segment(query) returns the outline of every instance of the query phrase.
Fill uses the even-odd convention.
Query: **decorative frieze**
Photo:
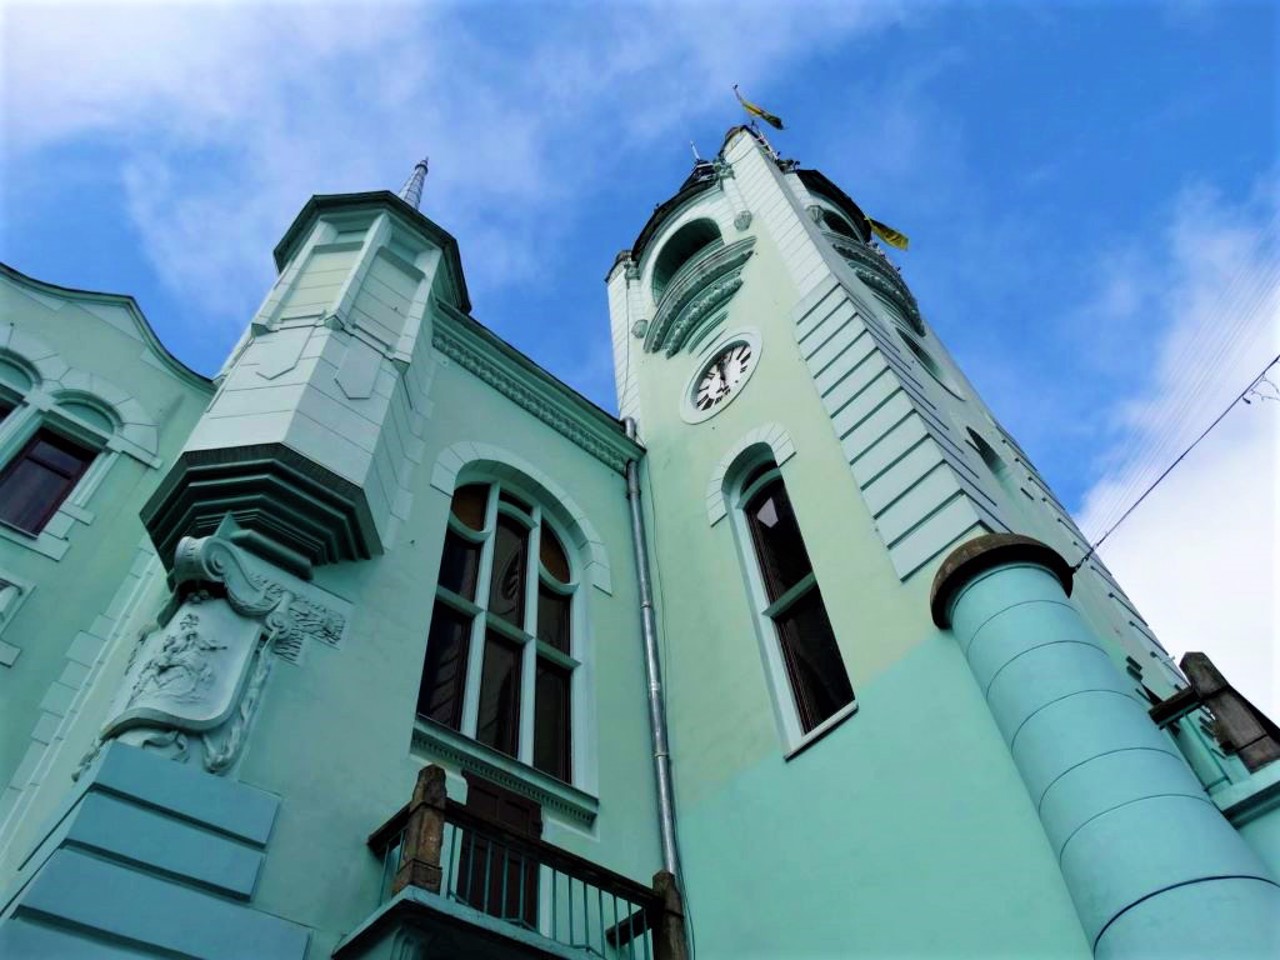
[[[560,398],[546,395],[534,386],[511,365],[504,362],[444,318],[438,317],[433,329],[433,345],[446,356],[531,414],[616,471],[622,472],[625,468],[629,443],[619,432],[616,443],[602,430],[591,430],[584,418],[574,417]]]
[[[887,299],[899,309],[912,328],[922,337],[926,333],[916,299],[894,265],[882,253],[859,240],[830,232],[824,231],[824,236],[844,259],[849,262],[857,276],[877,294]]]

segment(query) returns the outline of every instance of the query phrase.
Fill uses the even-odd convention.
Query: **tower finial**
[[[420,210],[420,205],[423,186],[428,170],[428,158],[424,156],[414,167],[411,174],[399,192],[399,196],[415,208]]]

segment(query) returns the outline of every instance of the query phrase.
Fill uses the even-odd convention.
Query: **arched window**
[[[563,781],[573,780],[572,678],[578,665],[574,624],[577,580],[565,541],[541,506],[499,483],[469,483],[455,490],[445,539],[417,709],[419,717],[450,728]]]
[[[0,523],[30,537],[37,537],[82,481],[117,426],[111,417],[90,400],[66,392],[55,395],[55,404],[46,412],[27,402],[36,379],[15,360],[0,355]]]
[[[959,386],[947,370],[939,363],[935,357],[922,346],[914,336],[903,329],[899,329],[898,333],[901,340],[918,362],[930,376],[957,398],[963,399]]]
[[[822,221],[825,227],[832,232],[855,239],[860,239],[852,227],[847,221],[828,210],[823,208],[821,213]]]
[[[690,222],[676,230],[663,246],[656,259],[653,271],[653,295],[655,302],[659,299],[672,278],[682,266],[707,247],[721,242],[721,233],[715,223],[708,219],[699,219]]]
[[[745,470],[738,484],[737,504],[743,541],[749,545],[752,586],[766,640],[765,659],[775,680],[775,695],[793,746],[853,706],[854,694],[780,470],[771,459]]]

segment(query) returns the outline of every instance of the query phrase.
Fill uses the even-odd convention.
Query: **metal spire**
[[[399,196],[416,209],[420,209],[420,205],[423,186],[428,170],[428,158],[425,157],[415,165],[411,174],[399,192]]]

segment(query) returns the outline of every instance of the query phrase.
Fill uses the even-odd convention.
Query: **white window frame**
[[[432,599],[471,618],[460,728],[455,732],[477,743],[480,748],[501,754],[476,740],[486,633],[491,630],[521,646],[521,680],[518,746],[514,759],[538,776],[569,785],[581,784],[588,761],[583,720],[588,692],[584,655],[586,640],[582,561],[569,534],[526,489],[508,481],[481,477],[458,483],[458,488],[473,484],[489,486],[482,531],[472,530],[454,515],[450,498],[447,529],[467,542],[481,546],[476,579],[476,601],[468,600],[437,583]],[[570,598],[570,652],[565,654],[488,610],[498,515],[511,517],[528,529],[527,556],[523,622],[535,631],[539,585]],[[570,780],[563,781],[533,766],[537,658],[542,657],[569,671],[569,696]],[[541,533],[544,523],[555,533],[569,563],[569,583],[560,583],[541,565]],[[529,513],[499,498],[504,490],[530,505]],[[443,726],[420,717],[420,722]]]
[[[57,397],[45,402],[39,391],[33,390],[24,395],[11,388],[0,388],[0,396],[14,408],[0,423],[0,472],[6,469],[42,428],[64,436],[95,452],[86,470],[39,531],[27,531],[0,520],[0,537],[55,559],[61,559],[67,549],[69,532],[75,523],[91,524],[96,517],[87,505],[120,454],[113,444],[117,431],[108,433],[61,407]],[[63,402],[84,404],[99,408],[101,404],[82,396],[68,396]],[[114,423],[114,418],[102,413]]]
[[[757,453],[743,455],[727,474],[729,513],[736,546],[744,573],[773,712],[786,760],[791,759],[825,736],[858,710],[857,694],[849,677],[853,698],[806,733],[803,729],[795,694],[783,657],[780,638],[771,613],[787,605],[798,592],[808,593],[809,585],[818,590],[815,570],[775,601],[769,600],[745,510],[747,503],[767,484],[779,478],[786,485],[783,469],[766,446]],[[764,463],[774,463],[773,467],[744,487],[743,481]],[[833,622],[833,636],[837,632]]]

